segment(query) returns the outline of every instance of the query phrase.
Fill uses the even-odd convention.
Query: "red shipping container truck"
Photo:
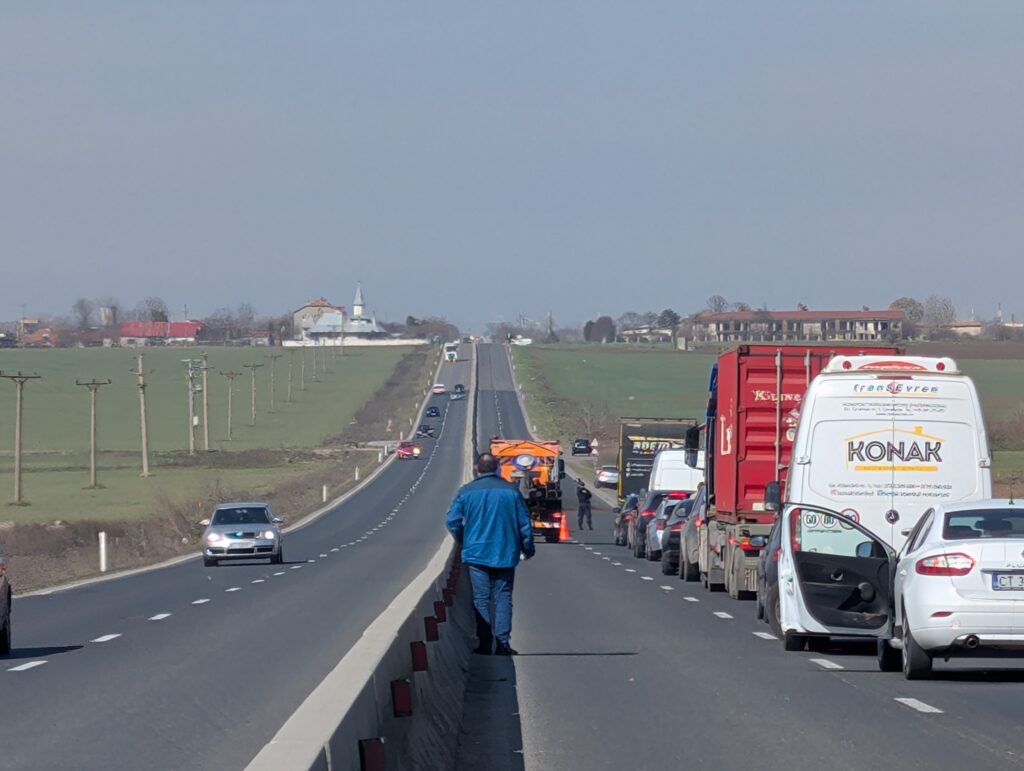
[[[698,429],[703,432],[707,502],[706,516],[695,518],[699,576],[708,588],[722,585],[734,599],[742,592],[755,592],[757,560],[777,515],[765,506],[765,485],[778,480],[784,488],[801,402],[809,384],[834,355],[901,354],[899,347],[848,345],[744,345],[722,353],[712,367],[706,423]],[[689,444],[695,449],[700,442],[695,432]]]

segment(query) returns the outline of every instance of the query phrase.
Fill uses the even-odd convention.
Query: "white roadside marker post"
[[[322,503],[326,503],[328,499],[328,488],[326,484],[322,484]]]
[[[107,535],[105,531],[98,532],[99,564],[100,573],[106,572],[108,563],[107,556]]]

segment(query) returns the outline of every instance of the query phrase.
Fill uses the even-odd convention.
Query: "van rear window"
[[[999,538],[1024,539],[1024,509],[982,509],[953,512],[946,514],[942,538],[946,540],[961,540]]]

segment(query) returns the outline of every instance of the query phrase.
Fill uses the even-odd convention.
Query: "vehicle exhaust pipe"
[[[977,635],[971,634],[966,637],[963,643],[964,647],[971,650],[975,649],[980,645],[980,641]]]

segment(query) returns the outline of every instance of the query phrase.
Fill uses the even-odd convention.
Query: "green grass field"
[[[296,450],[318,448],[350,426],[357,412],[392,375],[409,348],[369,348],[347,351],[342,358],[326,356],[327,372],[318,353],[318,379],[313,381],[311,352],[249,348],[209,348],[209,407],[212,456],[200,455],[196,465],[180,465],[187,457],[187,395],[182,358],[198,357],[202,349],[153,349],[145,350],[146,390],[152,477],[140,478],[139,417],[133,351],[124,349],[4,350],[0,352],[0,371],[38,373],[42,378],[27,383],[24,407],[24,489],[27,506],[0,506],[0,521],[43,522],[81,518],[116,520],[151,516],[165,499],[193,495],[216,485],[260,498],[274,486],[328,465]],[[13,452],[14,386],[0,380],[0,502],[13,501]],[[112,379],[112,384],[99,390],[99,489],[88,490],[88,390],[75,385],[75,379]],[[219,371],[246,372],[235,380],[233,441],[227,441],[227,382]],[[257,426],[249,426],[250,382],[244,363],[267,363],[257,373]],[[268,353],[283,353],[276,367],[276,410],[270,413]],[[293,360],[293,402],[287,403],[288,363]],[[300,358],[306,356],[306,390],[300,390]],[[287,451],[256,458],[239,451],[262,450]],[[407,373],[411,381],[429,377],[426,370]],[[201,423],[196,432],[197,448],[202,448]]]
[[[318,446],[347,425],[357,410],[387,378],[407,348],[368,348],[348,351],[341,359],[326,358],[328,372],[320,375],[323,352],[317,354],[318,381],[313,382],[311,351],[251,348],[210,348],[208,378],[211,449],[238,449]],[[112,384],[100,389],[98,399],[99,449],[123,451],[140,448],[138,395],[134,374],[134,351],[127,349],[0,350],[0,371],[39,374],[42,379],[30,381],[25,388],[24,417],[24,448],[26,452],[88,452],[89,391],[75,385],[75,380],[112,380]],[[187,450],[187,394],[183,358],[199,357],[204,348],[153,348],[144,350],[144,366],[147,373],[146,393],[150,448],[155,452]],[[12,451],[15,390],[12,384],[0,380],[0,455]],[[230,371],[245,373],[234,381],[233,441],[227,442],[227,379],[218,373]],[[267,365],[257,370],[257,426],[250,427],[250,377],[243,365],[254,363]],[[276,411],[270,414],[270,353],[284,354],[276,363]],[[300,356],[306,359],[306,391],[299,390]],[[293,403],[286,403],[289,362],[293,367]],[[197,396],[197,413],[201,415],[201,398]]]
[[[513,347],[513,355],[532,419],[538,426],[564,440],[581,431],[581,406],[588,405],[603,412],[612,425],[622,416],[679,417],[701,418],[706,407],[708,374],[715,357],[710,354],[677,352],[666,346],[595,345]],[[976,383],[987,419],[992,422],[1007,419],[1024,408],[1024,361],[1017,359],[994,360],[963,359],[957,362]],[[1024,478],[1024,452],[996,452],[995,463],[997,479]]]

